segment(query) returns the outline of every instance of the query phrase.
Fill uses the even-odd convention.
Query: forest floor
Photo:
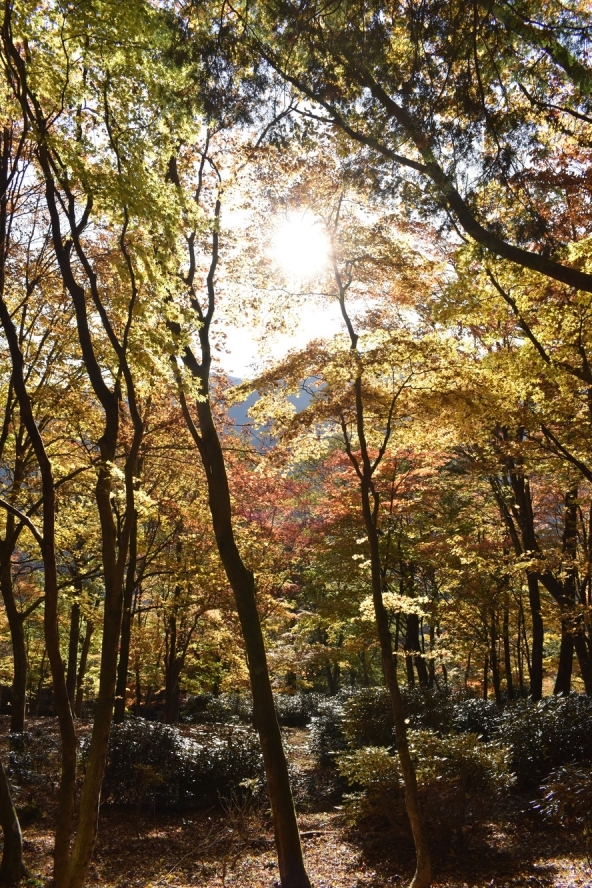
[[[221,809],[170,815],[148,810],[126,810],[104,805],[101,812],[98,841],[87,884],[93,888],[154,888],[168,885],[177,888],[275,888],[279,879],[269,812],[261,807],[231,802]],[[492,820],[468,831],[453,848],[441,849],[434,858],[434,888],[581,888],[592,885],[592,868],[586,858],[581,835],[545,822],[533,808],[530,797],[515,794],[492,812]],[[409,844],[378,824],[361,829],[350,825],[340,805],[340,799],[331,771],[317,769],[308,752],[306,730],[286,729],[285,734],[293,776],[306,862],[313,888],[393,888],[408,885],[414,869]],[[52,823],[56,805],[55,766],[44,761],[38,783],[27,781],[17,792],[16,803],[22,811],[25,860],[32,877],[28,884],[40,888],[50,883],[52,864]],[[54,735],[57,750],[57,724],[47,718],[28,726]],[[0,729],[6,737],[7,726],[1,718]]]

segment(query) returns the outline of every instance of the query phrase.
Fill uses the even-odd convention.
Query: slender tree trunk
[[[512,663],[510,642],[509,619],[509,607],[506,605],[503,612],[503,626],[502,631],[504,658],[504,665],[506,681],[507,695],[508,700],[513,700],[515,696],[512,671]]]
[[[370,545],[373,599],[375,616],[385,678],[391,701],[395,725],[395,740],[404,782],[406,809],[412,831],[416,853],[416,870],[410,888],[427,888],[431,883],[431,855],[420,808],[417,781],[414,767],[409,750],[404,706],[399,686],[387,614],[382,597],[381,562],[378,538],[370,500],[369,483],[363,479],[361,489],[364,520]]]
[[[98,823],[98,811],[113,711],[117,668],[117,660],[123,601],[123,575],[122,552],[117,553],[117,543],[111,508],[111,485],[109,460],[105,459],[97,480],[96,497],[101,522],[105,594],[103,624],[103,633],[99,674],[99,688],[85,776],[80,801],[78,821],[74,844],[68,862],[66,888],[82,888],[94,848]]]
[[[484,700],[488,700],[488,686],[489,664],[489,657],[488,653],[485,653],[483,669],[483,679],[482,696]]]
[[[533,554],[540,551],[535,531],[533,510],[529,480],[525,473],[522,458],[514,459],[506,456],[502,461],[509,477],[516,508],[513,512],[508,506],[501,485],[491,478],[494,492],[504,521],[511,537],[515,553],[519,556],[529,553]],[[529,663],[530,685],[530,696],[536,701],[542,698],[544,632],[542,616],[538,573],[527,570],[527,579],[532,625],[532,649]],[[505,443],[508,439],[507,430],[499,427],[497,436]],[[519,430],[517,439],[521,440]]]
[[[491,643],[490,656],[492,681],[496,703],[502,705],[501,684],[498,657],[498,652],[497,647],[498,643],[496,621],[496,615],[492,610],[491,617],[490,631],[491,633],[490,637]]]
[[[54,856],[56,888],[63,888],[73,820],[76,772],[77,740],[65,682],[64,667],[60,650],[57,613],[58,593],[55,542],[55,491],[52,467],[35,419],[32,402],[26,387],[24,361],[17,332],[9,309],[4,299],[4,257],[0,255],[0,319],[9,348],[12,366],[12,378],[22,420],[32,445],[40,471],[42,490],[42,531],[38,531],[32,523],[29,527],[40,547],[43,561],[45,602],[44,619],[45,638],[52,675],[55,701],[62,741],[62,764]],[[0,179],[0,243],[2,250],[6,242],[10,143],[10,134],[5,127],[3,134]],[[5,46],[22,70],[23,62],[8,38],[9,18],[5,17],[3,35]]]
[[[75,705],[76,679],[78,660],[78,651],[80,635],[80,606],[77,601],[71,606],[68,657],[66,680],[66,685],[71,707],[73,712]]]
[[[122,622],[121,628],[117,677],[115,695],[115,700],[113,721],[117,724],[123,722],[126,704],[129,663],[133,617],[132,611],[136,581],[137,545],[137,514],[134,515],[130,536],[129,553],[124,593]]]
[[[519,685],[520,697],[524,698],[525,694],[522,649],[522,640],[521,625],[520,618],[518,622],[517,645],[517,666]]]
[[[0,870],[0,884],[16,884],[23,878],[27,878],[29,874],[23,860],[23,846],[20,826],[12,798],[8,778],[3,764],[0,762],[0,823],[3,833],[4,845]]]
[[[530,678],[530,697],[535,701],[542,699],[544,630],[541,609],[541,603],[538,579],[533,573],[529,573],[527,577],[532,624],[532,644],[529,664]]]
[[[363,684],[364,688],[368,688],[370,684],[370,680],[368,663],[367,650],[365,646],[360,655],[362,664]]]
[[[429,679],[428,682],[430,688],[438,685],[435,668],[435,662],[433,658],[430,658],[428,668]],[[434,652],[435,638],[435,628],[433,618],[430,624],[430,652]]]
[[[84,680],[86,675],[89,650],[94,627],[93,622],[87,618],[85,634],[83,641],[76,681],[76,691],[74,713],[77,718],[80,718],[82,714],[82,709],[84,689]]]
[[[253,699],[254,720],[261,744],[273,817],[281,884],[283,888],[310,888],[310,883],[305,869],[285,755],[275,710],[261,626],[256,603],[254,574],[244,565],[234,538],[230,494],[223,453],[212,417],[209,401],[204,400],[197,403],[199,434],[194,428],[192,432],[200,453],[206,474],[210,509],[218,550],[234,596],[245,645]]]
[[[592,696],[592,665],[585,639],[585,622],[578,613],[576,605],[577,581],[577,571],[576,562],[578,538],[577,529],[577,507],[578,489],[575,487],[568,490],[565,495],[563,546],[564,563],[560,574],[546,571],[541,574],[542,581],[561,609],[562,619],[562,644],[565,663],[559,666],[564,666],[560,684],[563,688],[567,687],[567,660],[569,653],[569,642],[563,639],[568,632],[571,636],[586,693]]]
[[[35,716],[39,718],[43,685],[45,680],[45,667],[47,655],[47,647],[44,645],[43,651],[40,663],[35,699],[36,699],[35,708]]]
[[[142,698],[141,679],[139,663],[137,661],[135,671],[135,713],[136,717],[140,717],[141,712]]]
[[[165,699],[164,722],[171,725],[178,721],[179,699],[179,679],[182,665],[179,661],[177,645],[177,622],[175,614],[171,612],[167,633],[167,649],[165,661]]]
[[[11,554],[3,550],[0,565],[0,588],[7,616],[11,638],[13,657],[13,680],[12,684],[13,694],[11,705],[11,718],[10,729],[11,733],[19,733],[24,732],[26,712],[26,693],[28,673],[28,665],[24,629],[22,616],[18,610],[14,594],[12,578]],[[7,529],[4,546],[10,548],[8,544],[9,536],[8,527],[13,525],[12,516],[8,516]]]
[[[468,682],[470,676],[472,653],[473,655],[474,645],[469,651],[467,658],[467,662],[464,677],[464,684],[465,690],[468,686]]]
[[[408,680],[409,684],[414,684],[414,674],[413,670],[414,664],[417,671],[419,683],[422,687],[427,687],[429,683],[428,673],[425,660],[421,655],[419,632],[419,616],[413,613],[406,615],[406,636],[405,645]]]
[[[568,695],[571,690],[571,685],[573,661],[573,638],[567,621],[562,619],[561,624],[561,638],[558,668],[554,690],[554,694]]]
[[[577,630],[573,634],[573,642],[582,679],[584,683],[585,691],[588,696],[592,696],[592,665],[585,639],[582,627],[578,626]]]
[[[191,348],[185,345],[183,353],[184,363],[202,388],[197,404],[198,427],[194,424],[181,383],[179,392],[184,418],[199,452],[207,480],[209,507],[219,555],[233,593],[245,646],[253,700],[253,715],[261,746],[273,819],[281,888],[311,888],[305,867],[286,760],[274,704],[263,636],[257,605],[254,573],[244,564],[235,540],[230,493],[224,456],[211,411],[210,397],[210,374],[212,358],[209,334],[215,308],[215,277],[219,256],[219,222],[221,203],[219,197],[215,203],[211,261],[206,283],[207,307],[203,310],[197,299],[192,300],[200,325],[198,333],[201,352],[201,363],[197,360]],[[192,241],[188,240],[192,269],[186,283],[194,285],[195,267]]]
[[[355,469],[360,482],[362,513],[370,550],[371,575],[373,604],[384,674],[391,701],[395,727],[395,739],[404,785],[406,810],[412,832],[416,855],[416,868],[410,888],[429,888],[431,881],[431,856],[429,844],[420,808],[416,773],[409,749],[404,705],[398,682],[397,665],[393,653],[391,633],[382,594],[383,575],[378,533],[379,497],[373,485],[373,474],[378,464],[370,461],[365,433],[362,377],[358,376],[355,381],[356,428],[361,454],[361,463],[353,453],[345,419],[341,417],[342,431],[347,454]],[[343,291],[340,286],[341,298],[341,308],[351,339],[353,353],[356,349],[357,339],[346,311]],[[385,443],[385,447],[390,433],[390,421]]]
[[[339,690],[340,668],[338,663],[332,668],[330,664],[326,664],[325,671],[327,680],[328,696],[335,696]]]

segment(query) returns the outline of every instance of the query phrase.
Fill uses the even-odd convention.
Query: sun
[[[329,242],[322,225],[310,215],[293,213],[287,216],[278,226],[272,238],[269,256],[278,265],[286,278],[299,281],[307,280],[319,274],[328,263],[329,255]]]

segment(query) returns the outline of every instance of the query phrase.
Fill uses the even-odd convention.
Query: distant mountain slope
[[[249,397],[242,402],[232,405],[228,410],[228,415],[231,420],[237,429],[242,427],[251,425],[252,421],[248,415],[248,410],[258,401],[260,396],[257,392],[253,392]],[[311,402],[311,395],[306,391],[301,391],[298,395],[289,395],[288,400],[296,407],[296,411],[300,412],[306,408]],[[234,377],[228,377],[232,385],[238,385],[244,380]]]

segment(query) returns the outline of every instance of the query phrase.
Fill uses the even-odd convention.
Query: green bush
[[[343,706],[343,713],[342,726],[349,748],[359,748],[367,746],[390,746],[394,741],[394,722],[391,702],[388,691],[384,688],[370,688],[357,691],[346,699]]]
[[[323,766],[331,766],[335,764],[335,753],[347,749],[347,743],[342,724],[344,715],[343,708],[343,695],[327,698],[318,703],[316,715],[312,717],[309,729],[309,748],[317,763]]]
[[[9,734],[9,753],[8,768],[10,776],[16,783],[28,785],[41,785],[45,784],[53,788],[59,783],[60,767],[60,748],[59,739],[41,727],[36,727],[32,731],[19,733]]]
[[[511,766],[522,786],[532,787],[537,785],[549,775],[552,770],[572,762],[592,762],[592,699],[583,695],[573,694],[566,697],[548,697],[536,703],[522,701],[506,707],[501,714],[495,735],[498,740],[512,749]]]
[[[253,730],[236,726],[219,726],[183,731],[171,726],[136,719],[112,726],[103,788],[103,798],[106,802],[138,806],[144,803],[170,808],[211,805],[228,796],[244,782],[263,779],[262,759],[257,738]]]
[[[509,751],[495,743],[482,744],[474,734],[440,736],[431,730],[418,731],[410,730],[408,735],[411,754],[415,764],[421,806],[426,826],[433,840],[444,847],[449,844],[454,834],[459,835],[468,818],[474,824],[486,817],[493,799],[512,786],[513,778],[509,770]],[[385,747],[368,747],[341,754],[337,758],[338,770],[351,786],[359,791],[349,797],[348,808],[356,821],[379,815],[387,819],[396,832],[410,838],[410,829],[405,811],[404,789],[398,756]]]
[[[181,721],[193,724],[252,724],[253,717],[252,700],[249,694],[229,693],[224,693],[219,695],[209,694],[202,694],[188,697],[181,710]]]
[[[447,733],[451,732],[455,703],[452,694],[448,688],[427,688],[419,686],[406,686],[401,689],[405,713],[412,728],[418,730],[426,729],[441,733]]]
[[[252,724],[253,716],[252,699],[248,694],[226,693],[215,696],[211,694],[193,695],[187,698],[181,712],[181,722],[196,724]],[[311,693],[296,693],[294,694],[279,694],[274,697],[279,724],[288,727],[304,727],[309,724],[312,716],[318,711],[319,695]]]
[[[536,806],[544,816],[552,820],[570,825],[575,824],[579,826],[583,832],[588,858],[592,857],[592,766],[585,766],[577,764],[570,764],[552,771],[547,781],[541,788],[543,796],[543,802]]]
[[[485,741],[489,741],[495,736],[503,710],[493,701],[480,698],[468,698],[455,702],[452,708],[451,727],[455,731],[463,733],[474,733]]]
[[[305,727],[310,723],[311,719],[318,711],[320,699],[318,694],[301,692],[293,694],[278,694],[274,696],[275,703],[278,720],[280,725],[287,727]]]
[[[394,720],[389,692],[384,687],[357,690],[353,692],[343,692],[336,696],[317,701],[317,714],[312,718],[310,730],[310,747],[320,764],[327,765],[334,762],[333,753],[348,748],[361,748],[367,746],[390,746],[394,741]],[[443,732],[450,728],[453,708],[450,694],[445,690],[417,688],[402,688],[404,707],[411,726],[418,729],[424,728]]]

